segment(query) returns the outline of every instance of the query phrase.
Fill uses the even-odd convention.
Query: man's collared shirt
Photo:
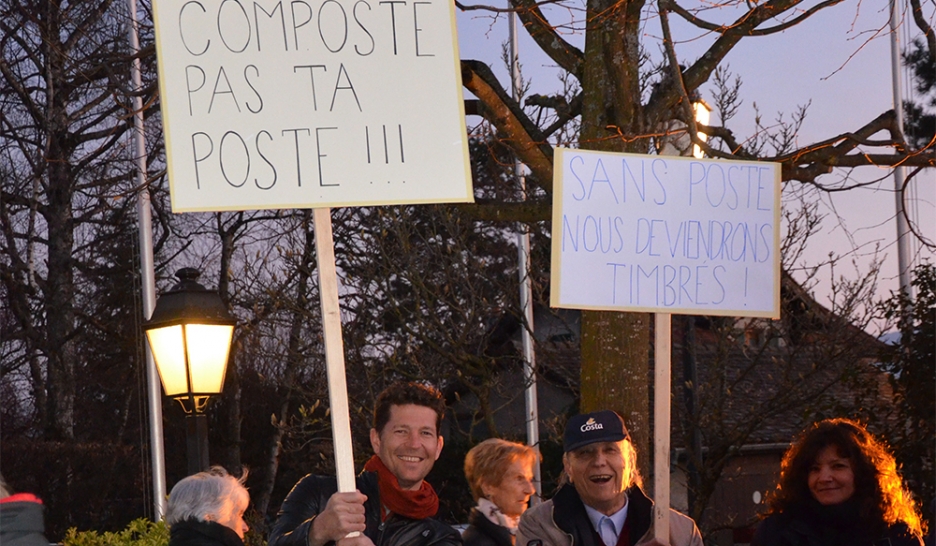
[[[593,527],[597,532],[606,546],[615,546],[626,521],[627,516],[628,504],[625,499],[625,504],[620,510],[609,516],[602,513],[587,505],[584,505],[587,515]]]

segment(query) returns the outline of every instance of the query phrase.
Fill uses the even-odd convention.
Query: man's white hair
[[[239,479],[232,476],[221,466],[213,466],[210,470],[189,476],[179,481],[171,490],[165,520],[170,527],[177,522],[194,519],[200,521],[215,521],[228,519],[238,504],[246,504],[249,500],[249,494],[243,485],[247,475],[246,469]]]

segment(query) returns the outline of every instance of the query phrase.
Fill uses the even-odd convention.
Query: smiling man
[[[390,386],[378,395],[370,438],[375,455],[368,461],[357,479],[357,492],[337,493],[336,478],[308,475],[299,481],[285,499],[269,538],[269,546],[318,546],[339,541],[341,545],[382,546],[410,545],[415,546],[444,546],[461,544],[460,536],[453,528],[433,519],[439,504],[435,491],[424,479],[440,455],[444,442],[439,430],[445,407],[444,400],[438,390],[420,384],[401,382]],[[343,538],[353,532],[363,533],[359,537]]]
[[[629,438],[622,419],[617,413],[608,410],[574,416],[567,423],[564,435],[564,470],[569,482],[562,486],[552,499],[527,510],[520,519],[516,545],[521,546],[663,546],[653,538],[652,519],[652,503],[640,489],[641,480],[636,464],[636,452]],[[675,546],[703,546],[701,535],[692,519],[670,510],[670,545]]]

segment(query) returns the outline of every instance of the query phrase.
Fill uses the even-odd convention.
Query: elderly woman
[[[464,470],[477,506],[473,508],[469,517],[469,525],[462,536],[465,546],[510,546],[514,544],[514,537],[520,517],[527,507],[530,497],[534,493],[532,468],[536,458],[535,452],[528,446],[499,439],[487,439],[468,451],[464,465]]]
[[[913,501],[898,475],[894,458],[883,444],[875,439],[861,424],[847,419],[828,419],[816,423],[803,433],[785,454],[781,466],[781,476],[776,490],[768,499],[769,515],[759,524],[751,546],[869,546],[881,544],[892,546],[921,546],[921,519]]]
[[[243,484],[246,478],[246,471],[239,480],[230,475],[222,467],[216,466],[207,471],[194,474],[179,481],[170,492],[166,517],[166,521],[170,528],[170,539],[169,546],[243,546],[243,537],[248,528],[243,516],[249,502],[249,495]]]

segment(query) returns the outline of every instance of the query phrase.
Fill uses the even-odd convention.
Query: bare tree
[[[512,99],[484,62],[463,60],[463,84],[481,101],[478,110],[497,130],[500,137],[530,169],[535,201],[520,207],[512,203],[482,204],[476,214],[488,218],[511,216],[518,220],[547,219],[551,203],[552,149],[556,132],[577,118],[581,124],[578,147],[598,150],[649,153],[656,138],[670,136],[673,119],[711,157],[780,162],[784,182],[812,185],[827,192],[849,188],[821,178],[837,167],[896,165],[931,167],[936,163],[930,146],[915,150],[904,140],[891,111],[859,124],[849,133],[834,135],[808,146],[793,146],[799,117],[752,138],[738,137],[728,126],[699,126],[694,119],[690,101],[710,82],[732,91],[730,80],[718,70],[737,45],[799,26],[809,27],[811,15],[841,4],[838,0],[810,3],[797,0],[775,0],[754,4],[735,1],[712,5],[684,5],[674,0],[623,0],[587,0],[584,11],[573,2],[540,3],[533,0],[514,0],[510,4],[535,42],[562,69],[577,80],[581,89],[571,97],[529,97],[524,106]],[[582,318],[582,409],[609,407],[621,411],[634,425],[636,440],[641,452],[649,453],[646,384],[650,326],[646,315],[585,311]],[[714,37],[705,51],[696,59],[680,59],[674,46],[676,42],[706,33]],[[584,50],[564,38],[563,29],[585,30]],[[675,36],[670,18],[681,18],[683,35]],[[647,61],[655,47],[664,54],[659,65]],[[462,9],[498,11],[488,6],[458,4]],[[699,130],[709,135],[707,143],[696,138]],[[553,116],[541,116],[543,110],[553,110]]]
[[[108,1],[72,4],[49,2],[3,2],[0,7],[0,103],[0,170],[4,174],[0,195],[0,248],[4,257],[0,264],[5,310],[15,318],[15,327],[4,336],[4,343],[14,344],[15,361],[9,367],[26,366],[44,438],[66,440],[76,437],[76,384],[83,358],[79,353],[79,334],[86,328],[99,328],[85,306],[92,295],[85,288],[103,268],[99,225],[128,226],[128,208],[134,193],[128,174],[132,170],[126,150],[129,106],[128,79],[130,58],[127,52],[122,6]]]

